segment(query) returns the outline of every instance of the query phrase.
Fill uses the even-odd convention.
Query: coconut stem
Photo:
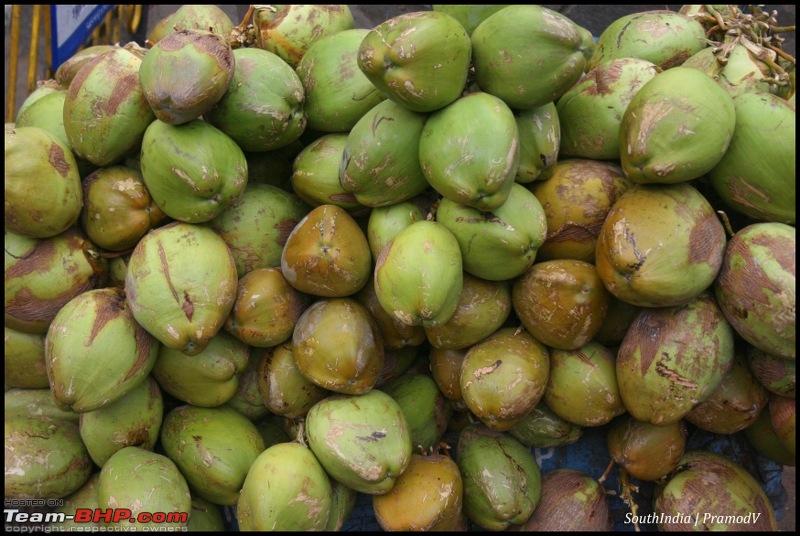
[[[602,475],[598,480],[598,483],[602,485],[605,481],[609,475],[616,461],[612,458],[609,463],[607,467]]]
[[[731,238],[735,233],[732,227],[729,219],[726,213],[722,210],[718,210],[717,212],[722,220],[723,225],[726,231]]]
[[[728,29],[727,25],[725,24],[723,16],[711,5],[706,5],[705,8],[709,12],[716,22],[718,27],[723,31],[727,31]]]
[[[247,29],[254,11],[255,7],[254,5],[250,5],[240,24],[232,29],[229,39],[229,44],[233,47],[237,47],[243,45],[247,45]]]
[[[638,487],[632,484],[628,473],[624,468],[620,468],[620,478],[619,478],[621,490],[621,494],[620,496],[629,507],[634,521],[634,530],[637,532],[641,532],[638,522],[638,507],[632,494],[639,491]]]
[[[296,438],[295,436],[296,441],[302,445],[307,446],[305,439],[305,434],[304,419],[299,419],[297,426]]]
[[[797,64],[795,58],[781,49],[774,46],[768,43],[767,46],[770,50],[774,51],[777,55],[793,64]]]

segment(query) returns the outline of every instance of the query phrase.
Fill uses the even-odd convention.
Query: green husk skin
[[[541,472],[531,451],[514,438],[501,432],[490,431],[482,425],[473,424],[460,432],[457,449],[457,458],[464,485],[464,511],[471,520],[486,529],[495,531],[507,529],[510,525],[523,523],[529,519],[539,502],[541,495]]]
[[[360,45],[358,55],[358,66],[374,85],[389,98],[416,112],[431,112],[444,107],[459,98],[466,84],[472,52],[469,36],[463,26],[454,18],[444,13],[435,11],[420,11],[396,16],[376,26],[369,32]]]
[[[45,417],[14,417],[5,419],[4,445],[5,449],[5,477],[4,498],[9,499],[58,499],[68,496],[80,488],[90,477],[92,470],[92,464],[87,451],[80,438],[77,424],[61,419],[53,419]]]
[[[247,366],[250,348],[243,342],[224,331],[219,331],[209,342],[205,350],[193,356],[187,356],[183,352],[161,345],[158,357],[152,372],[162,389],[179,400],[200,407],[215,407],[223,404],[233,397],[239,386],[239,380]]]
[[[21,116],[26,110],[29,107],[44,96],[57,91],[63,91],[65,87],[56,80],[47,80],[43,82],[41,81],[37,83],[37,87],[28,95],[20,106],[16,113],[15,120]],[[107,51],[111,49],[111,47],[109,47]]]
[[[472,34],[472,39],[476,82],[482,90],[497,96],[514,109],[527,109],[544,105],[555,101],[579,80],[594,47],[594,42],[590,32],[559,13],[539,5],[513,5],[500,10],[485,19]]]
[[[5,285],[5,325],[25,333],[44,334],[59,311],[68,301],[86,291],[102,286],[106,280],[108,261],[98,255],[97,249],[77,228],[71,228],[65,232],[52,238],[39,240],[6,232],[4,265]]]
[[[7,388],[40,389],[49,387],[46,371],[44,345],[44,336],[40,334],[31,334],[5,327],[4,332],[4,381]]]
[[[462,258],[457,240],[442,224],[430,221],[420,221],[413,223],[401,231],[383,248],[374,268],[374,286],[379,301],[384,310],[392,317],[407,325],[435,326],[449,321],[456,311],[463,284]]]
[[[330,479],[310,448],[297,442],[287,442],[274,445],[262,452],[253,463],[243,484],[237,508],[237,520],[241,531],[318,531],[325,530],[333,508],[333,492]]]
[[[662,69],[669,69],[680,65],[690,57],[707,46],[705,30],[699,22],[687,16],[667,10],[654,10],[624,16],[616,20],[604,30],[598,38],[593,54],[587,64],[587,70],[591,70],[601,63],[616,58],[633,57],[650,61]]]
[[[45,129],[57,138],[71,151],[72,149],[64,127],[63,112],[64,103],[66,102],[67,90],[58,90],[43,96],[27,107],[24,113],[19,114],[15,123],[16,128],[32,126]]]
[[[684,67],[675,67],[657,75],[642,86],[626,107],[619,129],[620,163],[627,177],[637,184],[651,183],[672,184],[699,178],[713,169],[726,154],[736,126],[736,116],[733,98],[710,77],[698,70]]]
[[[158,119],[169,124],[180,125],[197,119],[213,107],[224,95],[232,81],[235,69],[235,57],[226,37],[205,30],[193,30],[183,29],[169,33],[148,51],[141,63],[139,78],[146,99]]]
[[[78,221],[83,204],[81,180],[76,160],[69,146],[42,127],[20,127],[5,131],[4,203],[6,231],[37,238],[53,237],[66,231]]]
[[[709,173],[712,185],[722,200],[740,213],[760,221],[771,221],[794,225],[796,216],[796,158],[786,155],[794,155],[796,134],[794,105],[772,94],[747,92],[733,99],[736,117],[734,133],[727,151],[719,162]]]
[[[489,16],[507,6],[508,5],[432,5],[433,10],[445,13],[455,18],[462,24],[469,35],[471,35],[480,23]]]
[[[82,412],[92,411],[108,405],[124,396],[146,380],[155,363],[159,345],[135,320],[123,291],[116,288],[103,288],[85,292],[67,303],[58,313],[49,328],[45,342],[45,357],[50,386],[57,404],[62,408]]]
[[[178,531],[186,522],[178,519],[168,523],[142,522],[136,520],[140,513],[145,512],[185,513],[187,518],[191,508],[191,497],[187,483],[175,463],[166,456],[137,447],[125,447],[112,455],[101,470],[97,493],[99,509],[103,510],[118,508],[130,509],[130,518],[116,523],[104,523],[111,529],[119,530],[124,527],[141,531],[147,527],[153,529],[158,526],[163,530],[168,527]]]
[[[332,133],[324,135],[307,145],[294,159],[291,180],[293,191],[305,202],[314,207],[326,204],[332,204],[340,207],[351,213],[363,213],[369,210],[358,202],[353,194],[345,190],[340,183],[339,171],[348,135],[344,133]]]
[[[367,237],[374,260],[378,258],[384,246],[400,231],[415,222],[425,220],[430,208],[428,201],[425,197],[420,196],[410,200],[381,207],[373,208],[370,212],[367,227]]]
[[[461,203],[482,211],[490,211],[499,208],[509,197],[519,166],[519,136],[515,117],[512,111],[503,101],[488,93],[477,92],[465,95],[451,104],[431,115],[423,128],[419,145],[419,160],[426,179],[438,193],[456,203]]]
[[[91,475],[84,485],[72,494],[65,498],[63,504],[55,509],[56,512],[74,516],[79,508],[98,508],[97,491],[99,483],[99,472]],[[88,530],[87,527],[99,527],[100,523],[77,523],[72,519],[66,519],[62,522],[56,522],[51,525],[54,530],[65,531],[79,531]]]
[[[678,421],[691,411],[694,406],[708,398],[732,365],[734,357],[734,333],[709,291],[703,293],[686,305],[670,307],[642,309],[629,328],[618,350],[616,365],[618,383],[623,402],[628,412],[638,420],[658,425],[667,425]]]
[[[657,524],[660,531],[681,530],[727,531],[738,530],[777,531],[777,523],[770,501],[754,477],[740,466],[723,456],[712,452],[695,450],[685,453],[676,470],[665,483],[657,489],[654,498],[654,511],[658,517],[663,517],[668,520]],[[695,516],[680,515],[688,512],[696,512]]]
[[[543,398],[551,410],[563,419],[581,426],[602,426],[626,411],[619,393],[616,376],[615,365],[616,356],[613,351],[592,340],[579,348],[571,350],[550,349],[550,372]]]
[[[583,75],[580,80],[558,100],[557,109],[561,130],[560,154],[567,156],[599,160],[617,160],[620,154],[619,131],[623,116],[632,99],[645,83],[655,77],[657,73],[656,65],[648,61],[635,58],[620,58],[606,61]]]
[[[86,446],[92,459],[98,467],[102,467],[113,454],[124,447],[133,446],[151,450],[155,447],[162,421],[164,407],[162,395],[157,383],[151,376],[113,403],[93,411],[82,413],[79,425],[81,438]]]
[[[744,434],[750,444],[759,454],[779,464],[794,467],[796,464],[796,456],[785,446],[778,436],[772,424],[769,408],[765,408],[759,415],[755,422],[750,426],[744,430]]]
[[[65,410],[57,406],[49,388],[13,388],[5,392],[4,401],[4,413],[6,420],[16,417],[31,418],[44,418],[54,420],[66,420],[78,424],[80,417],[79,413],[69,410]]]
[[[178,467],[192,491],[200,497],[220,505],[235,505],[239,501],[240,491],[250,468],[257,458],[264,450],[264,442],[255,425],[244,416],[229,408],[198,408],[188,404],[174,409],[166,415],[160,433],[162,445],[166,454]]]
[[[290,66],[295,69],[310,47],[321,38],[354,28],[354,20],[348,5],[270,5],[268,6],[256,6],[253,22],[256,30],[256,42],[258,47],[276,54]]]
[[[225,520],[221,506],[196,496],[192,496],[192,507],[187,527],[189,532],[225,532]]]
[[[205,349],[211,339],[222,327],[234,303],[237,286],[236,267],[227,245],[214,231],[204,227],[183,223],[174,223],[149,233],[137,245],[129,262],[125,288],[128,302],[136,320],[165,345],[190,355],[196,355]]]
[[[215,106],[204,115],[209,122],[227,134],[245,151],[265,152],[285,147],[296,141],[307,127],[307,119],[304,109],[306,95],[299,77],[284,61],[268,51],[252,48],[240,48],[233,52],[236,64],[232,80],[225,93]]]
[[[389,395],[379,390],[373,390],[361,395],[333,395],[317,403],[309,412],[306,418],[306,433],[309,446],[328,474],[340,482],[357,491],[372,495],[384,494],[392,488],[396,479],[409,465],[412,452],[411,434],[402,409]]]
[[[523,185],[512,182],[506,202],[491,211],[482,211],[470,206],[444,198],[436,210],[436,220],[453,233],[459,243],[464,271],[476,277],[491,281],[510,280],[522,274],[534,264],[539,249],[545,241],[547,234],[547,224],[545,211],[537,197]]]
[[[156,119],[147,129],[142,142],[141,161],[141,173],[150,195],[161,210],[175,220],[190,223],[200,223],[210,221],[231,205],[246,188],[248,175],[246,157],[237,144],[228,136],[210,124],[200,120],[195,120],[177,127]]]
[[[417,450],[421,449],[425,452],[429,452],[436,447],[443,438],[447,427],[447,423],[452,413],[452,408],[450,403],[439,390],[434,380],[426,374],[404,374],[380,386],[380,390],[390,395],[398,404],[402,410],[410,430],[412,443]]]
[[[191,29],[209,31],[221,36],[226,39],[231,35],[234,25],[227,14],[220,7],[212,5],[183,5],[174,13],[169,18],[168,27],[170,32],[185,29]]]
[[[321,132],[349,132],[363,115],[386,98],[372,83],[358,67],[357,58],[360,45],[370,30],[365,29],[353,29],[339,32],[333,35],[323,37],[311,46],[297,66],[296,71],[302,83],[306,98],[304,105],[309,128]]]
[[[545,402],[541,401],[532,411],[510,429],[507,432],[525,445],[536,448],[548,448],[568,445],[576,442],[583,435],[583,428],[559,417],[548,408]]]
[[[552,102],[526,110],[515,111],[515,116],[519,134],[520,154],[520,163],[515,180],[521,184],[526,184],[536,181],[545,181],[552,176],[559,156],[563,138],[562,126],[556,105]]]
[[[714,283],[714,291],[721,308],[730,323],[741,337],[760,350],[785,359],[795,359],[795,317],[796,230],[792,226],[776,222],[763,222],[750,225],[740,230],[730,239],[719,274]]]
[[[296,195],[269,184],[249,183],[241,195],[228,207],[207,224],[228,243],[235,262],[239,279],[252,270],[279,267],[282,250],[290,233],[299,222],[310,212],[311,208]]]
[[[121,161],[138,147],[148,126],[156,117],[148,103],[139,79],[139,72],[142,61],[138,56],[123,48],[116,48],[86,63],[78,72],[70,84],[64,108],[64,127],[75,155],[99,166],[105,166]]]
[[[371,207],[392,206],[410,199],[425,191],[429,186],[421,168],[419,156],[419,142],[427,116],[411,111],[401,105],[389,100],[377,104],[363,115],[350,130],[345,145],[339,171],[340,184],[345,191],[352,193],[360,204]]]

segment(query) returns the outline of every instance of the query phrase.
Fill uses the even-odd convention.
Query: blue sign
[[[106,15],[115,5],[51,5],[51,34],[53,70],[57,69],[61,64],[75,54],[86,41],[90,38],[93,31],[103,20]]]

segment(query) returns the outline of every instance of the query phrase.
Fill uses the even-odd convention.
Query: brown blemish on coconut
[[[600,233],[602,226],[602,219],[585,225],[568,223],[558,229],[547,234],[547,242],[576,242],[580,243],[589,242],[596,240]]]
[[[169,271],[169,265],[167,260],[165,251],[161,242],[158,242],[158,252],[163,272],[167,282],[169,288],[176,303],[180,303],[179,297],[177,292],[172,283],[171,278]]]
[[[718,283],[722,289],[736,289],[736,292],[730,294],[733,299],[727,300],[732,307],[737,310],[741,309],[742,318],[747,318],[747,312],[757,309],[756,301],[769,306],[768,294],[780,294],[781,290],[765,273],[758,262],[753,259],[750,249],[745,242],[734,237],[729,243],[725,254],[732,258],[739,257],[745,260],[745,266],[733,270],[728,262],[723,265],[718,276]]]
[[[692,227],[689,238],[689,261],[693,263],[705,263],[717,267],[721,265],[724,253],[725,245],[725,236],[723,227],[714,214],[707,214]]]
[[[474,371],[473,375],[477,380],[481,380],[485,376],[495,371],[502,364],[502,360],[499,359],[492,364],[488,366],[479,368]]]
[[[182,310],[189,321],[191,322],[194,312],[194,306],[189,295],[187,291],[184,291],[184,301],[182,306]]]
[[[54,143],[50,145],[49,154],[49,164],[65,179],[69,173],[70,167],[66,159],[63,150],[58,144]]]
[[[734,174],[727,182],[732,204],[760,211],[760,206],[770,204],[771,200],[763,190],[757,188],[749,180],[745,180]]]
[[[785,272],[794,276],[796,275],[796,248],[793,241],[790,242],[786,237],[775,237],[765,234],[758,234],[750,238],[750,242],[755,245],[768,249],[771,254],[773,259],[778,263]]]
[[[121,311],[125,309],[124,297],[121,289],[113,289],[114,293],[100,294],[98,296],[96,314],[90,332],[89,338],[85,346],[91,346],[93,342],[102,329],[106,326],[108,322],[119,317]]]
[[[51,299],[42,299],[33,295],[29,289],[22,289],[17,293],[13,299],[9,300],[5,308],[5,311],[7,315],[24,322],[48,323],[53,320],[60,309],[73,298],[88,290],[92,289],[94,285],[88,284],[84,284],[76,288],[70,289]]]
[[[91,60],[81,67],[81,69],[77,72],[69,86],[68,93],[68,100],[74,100],[76,99],[84,83],[91,73],[95,65],[100,62],[104,55],[101,55]]]
[[[599,66],[587,74],[594,80],[592,84],[588,86],[585,92],[586,95],[598,95],[602,96],[612,94],[614,90],[610,87],[621,78],[622,70],[622,63],[618,61],[614,61],[604,65]]]
[[[688,51],[684,50],[678,52],[673,56],[663,61],[658,65],[661,69],[666,70],[670,68],[682,65],[691,55]]]
[[[110,116],[115,115],[119,106],[127,100],[131,92],[139,87],[139,83],[138,70],[117,79],[113,90],[108,101],[104,104],[103,111]]]
[[[126,381],[138,373],[148,362],[150,358],[151,348],[154,341],[153,337],[142,327],[136,322],[134,328],[135,329],[134,336],[137,354],[137,361],[131,369],[125,376],[123,381]]]
[[[6,282],[33,273],[46,273],[49,268],[50,259],[55,255],[55,244],[54,240],[42,240],[37,243],[34,248],[21,257],[19,257],[20,262],[15,263],[5,269],[5,278]],[[7,249],[5,254],[11,256]]]
[[[624,355],[631,351],[635,351],[638,346],[640,356],[641,372],[643,376],[647,373],[661,346],[662,332],[668,328],[667,323],[661,315],[654,311],[643,310],[634,320],[631,324],[627,334],[620,350],[620,355]]]
[[[676,371],[668,367],[663,361],[659,361],[656,365],[655,370],[658,375],[668,380],[674,384],[689,389],[696,390],[698,387],[697,383],[687,378],[686,378]]]
[[[291,233],[298,224],[297,220],[290,219],[286,219],[276,223],[274,227],[278,233],[276,238],[276,242],[282,247],[285,246],[288,239]]]

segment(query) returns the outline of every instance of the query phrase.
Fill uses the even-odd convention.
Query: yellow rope
[[[16,106],[16,90],[17,76],[20,34],[21,5],[16,4],[12,6],[10,43],[9,58],[9,67],[7,93],[6,112],[6,122],[12,122],[15,120]]]
[[[33,5],[32,25],[29,52],[29,60],[27,82],[27,89],[28,93],[32,92],[36,87],[36,78],[38,63],[38,58],[39,38],[41,19],[41,5]]]

